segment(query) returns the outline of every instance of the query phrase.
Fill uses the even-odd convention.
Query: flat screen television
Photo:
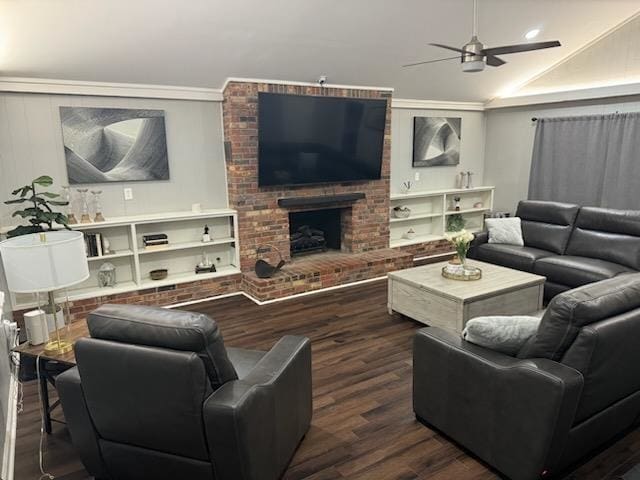
[[[268,93],[259,93],[258,103],[259,171],[259,186],[290,185],[371,180],[380,179],[386,114],[386,100],[293,95]]]

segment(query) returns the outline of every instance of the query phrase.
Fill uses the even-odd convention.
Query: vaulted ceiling
[[[462,73],[457,60],[404,69],[402,63],[448,57],[447,51],[428,46],[429,41],[461,46],[471,37],[472,0],[226,0],[0,0],[0,76],[221,88],[227,76],[302,81],[314,81],[322,74],[329,76],[329,83],[394,87],[396,97],[434,100],[485,101],[512,85],[522,84],[631,17],[640,9],[639,0],[479,0],[479,39],[489,46],[525,42],[524,34],[535,27],[542,30],[537,40],[559,39],[563,47],[503,57],[509,63],[474,74]]]

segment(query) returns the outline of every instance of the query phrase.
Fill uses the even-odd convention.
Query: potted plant
[[[466,221],[462,214],[453,214],[448,216],[447,217],[447,232],[456,232],[460,231],[464,229],[466,225]]]
[[[44,191],[42,192],[38,191],[36,186],[43,187],[50,187],[53,183],[52,177],[46,176],[40,176],[27,185],[18,188],[10,193],[18,198],[3,202],[8,205],[12,205],[27,204],[25,209],[15,211],[11,216],[15,217],[19,216],[23,219],[28,219],[29,225],[21,225],[12,230],[7,233],[7,237],[13,237],[33,233],[55,230],[54,224],[69,229],[67,216],[59,212],[53,211],[52,206],[65,206],[69,203],[65,201],[54,200],[60,196],[54,193]]]

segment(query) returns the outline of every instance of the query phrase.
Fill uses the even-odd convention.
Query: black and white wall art
[[[461,118],[451,117],[414,117],[413,167],[455,166],[459,164],[460,160]]]
[[[148,181],[169,180],[169,171],[164,114],[164,110],[113,108],[60,107],[60,113],[69,184],[86,184],[114,182]]]

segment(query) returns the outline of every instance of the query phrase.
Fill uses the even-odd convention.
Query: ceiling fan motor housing
[[[484,70],[485,66],[484,56],[482,53],[484,46],[481,42],[479,42],[476,36],[473,36],[470,42],[463,46],[462,50],[466,51],[461,56],[462,71],[466,72],[479,72]]]

